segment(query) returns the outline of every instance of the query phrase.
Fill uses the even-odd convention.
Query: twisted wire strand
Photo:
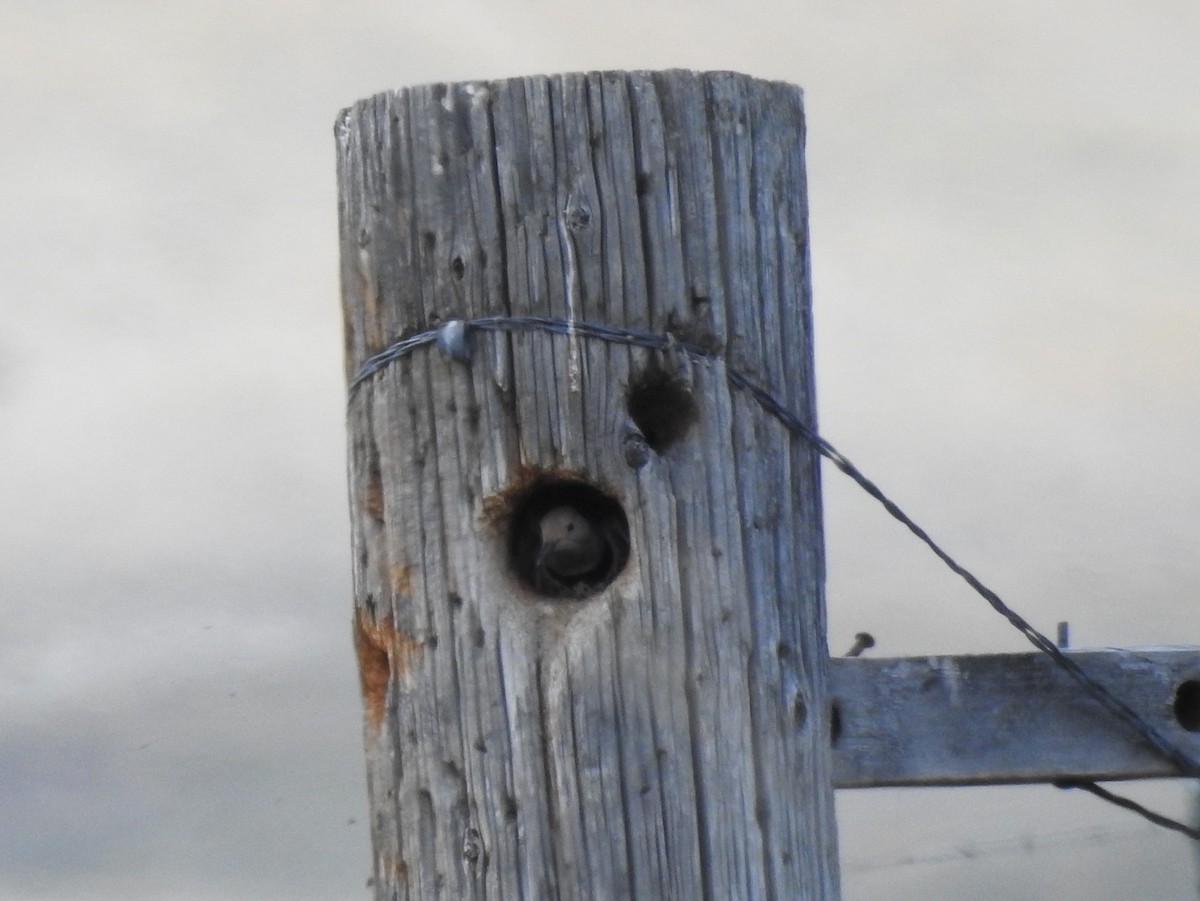
[[[1081,789],[1117,806],[1130,811],[1161,827],[1178,832],[1195,841],[1200,842],[1200,829],[1189,826],[1157,813],[1126,797],[1112,793],[1091,780],[1060,780],[1054,783],[1059,789]]]
[[[350,398],[380,370],[417,348],[436,342],[456,360],[469,357],[469,332],[476,331],[490,333],[533,331],[564,335],[573,334],[623,345],[654,349],[676,348],[694,361],[722,363],[729,383],[753,397],[763,408],[856,483],[917,538],[1040,651],[1047,655],[1110,714],[1127,725],[1185,776],[1200,777],[1200,765],[1139,714],[1084,671],[1051,640],[1010,607],[998,595],[944,549],[840,451],[805,424],[800,417],[743,372],[729,366],[720,354],[680,340],[669,334],[653,333],[642,329],[539,316],[493,316],[467,320],[457,320],[405,337],[366,360],[348,386]],[[1080,787],[1092,791],[1095,783],[1064,782],[1062,787]],[[1198,837],[1186,827],[1180,827],[1187,835]],[[1102,789],[1094,792],[1102,797],[1108,794]]]

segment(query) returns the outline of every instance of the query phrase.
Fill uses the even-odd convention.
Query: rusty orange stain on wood
[[[408,679],[408,675],[413,672],[413,665],[426,647],[413,637],[397,629],[392,629],[392,658],[397,677],[403,679]]]
[[[411,673],[413,665],[423,650],[423,644],[411,636],[398,629],[393,629],[393,652],[394,669],[398,678],[406,681]]]
[[[394,674],[398,680],[406,681],[411,673],[413,665],[424,649],[421,642],[396,627],[390,614],[374,621],[364,608],[358,608],[355,613],[354,628],[354,643],[359,666],[360,682],[366,719],[373,729],[378,730],[386,713],[388,688]]]
[[[412,578],[413,566],[407,562],[401,564],[392,564],[389,569],[390,585],[393,593],[397,595],[412,595]]]
[[[531,488],[541,483],[563,481],[592,483],[580,477],[580,472],[564,467],[541,467],[522,462],[517,468],[514,476],[506,486],[499,491],[483,499],[482,508],[483,520],[493,526],[500,526],[505,523],[515,507]]]
[[[363,499],[363,506],[368,515],[376,522],[383,523],[385,510],[382,479],[381,471],[377,465],[373,465],[368,473],[366,486]]]
[[[382,866],[381,868],[390,880],[392,884],[407,883],[409,874],[407,863],[390,855],[385,855],[381,861]]]
[[[394,631],[390,617],[377,622],[371,622],[365,610],[360,608],[355,611],[354,641],[358,664],[365,716],[372,728],[379,729],[386,709],[387,688],[390,681],[390,665],[388,632]]]

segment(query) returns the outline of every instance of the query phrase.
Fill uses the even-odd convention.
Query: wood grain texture
[[[538,333],[474,335],[474,355],[466,365],[426,347],[389,366],[355,394],[348,416],[356,630],[368,637],[389,636],[390,680],[363,679],[369,713],[366,738],[377,899],[834,899],[838,891],[828,712],[819,473],[815,455],[745,396],[731,391],[720,363],[694,364],[674,354]],[[668,332],[717,348],[815,426],[802,102],[798,88],[732,74],[594,73],[422,87],[374,96],[343,112],[336,125],[347,377],[386,343],[453,318],[535,313]],[[575,474],[619,501],[629,520],[630,561],[610,587],[582,602],[540,599],[517,579],[506,557],[505,507],[517,487],[546,471]],[[685,435],[635,469],[625,451],[628,388],[650,369],[664,370],[692,393],[699,414]]]
[[[832,660],[832,693],[839,712],[834,771],[837,788],[1052,782],[1067,778],[1102,780],[1177,777],[1174,767],[1131,730],[1083,692],[1074,680],[1043,653]],[[1185,691],[1183,706],[1176,703],[1180,686],[1190,682],[1200,686],[1200,648],[1067,651],[1078,665],[1187,754],[1200,758],[1200,733],[1183,727],[1200,713]]]

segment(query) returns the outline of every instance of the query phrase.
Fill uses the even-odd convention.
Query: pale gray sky
[[[369,863],[356,679],[351,646],[332,124],[337,111],[365,95],[411,83],[600,68],[727,68],[805,87],[822,431],[1039,627],[1070,619],[1077,645],[1200,644],[1200,178],[1200,6],[1185,0],[1018,2],[599,2],[310,2],[6,0],[0,8],[0,242],[0,855],[0,896],[21,901],[364,899]],[[1188,843],[1090,798],[1039,788],[840,793],[846,900],[1195,898]],[[861,628],[876,634],[881,655],[1024,650],[1023,641],[836,472],[826,473],[831,643],[837,651]],[[1179,817],[1187,813],[1183,785],[1129,785],[1128,792]],[[991,852],[970,861],[948,859],[971,845]]]

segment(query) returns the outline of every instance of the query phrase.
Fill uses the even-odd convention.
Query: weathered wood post
[[[364,697],[376,899],[834,899],[838,892],[823,598],[823,546],[817,455],[726,379],[725,362],[750,375],[811,424],[814,405],[802,99],[798,88],[730,73],[594,73],[421,87],[377,95],[343,112],[336,125],[347,376],[354,382],[363,362],[400,338],[424,335],[449,321],[535,316],[671,336],[714,353],[711,360],[608,340],[577,328],[442,332],[443,346],[422,343],[357,383],[348,408],[356,638]],[[603,563],[584,575],[547,578],[538,554],[544,513],[562,505],[575,508],[603,538]]]

